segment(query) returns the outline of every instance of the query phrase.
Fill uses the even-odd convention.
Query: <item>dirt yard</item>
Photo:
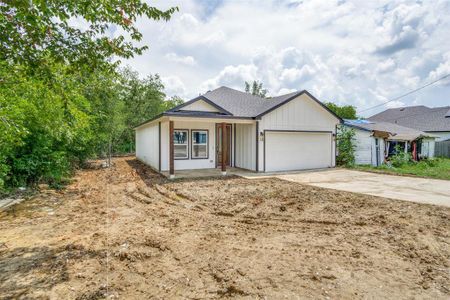
[[[247,180],[239,178],[186,180],[169,182],[132,158],[116,158],[114,168],[85,170],[78,173],[73,184],[60,192],[45,190],[31,199],[0,213],[0,298],[76,299],[121,298],[125,299],[206,298],[306,298],[337,299],[372,298],[409,299],[413,298],[450,299],[450,208],[392,200],[308,186],[276,179]]]

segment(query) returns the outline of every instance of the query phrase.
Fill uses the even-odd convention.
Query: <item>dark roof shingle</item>
[[[450,113],[450,106],[431,108],[424,106],[413,106],[407,107],[389,109],[368,118],[368,120],[380,122],[387,122],[397,124],[403,126],[412,128],[423,131],[437,132],[440,131],[450,131],[450,118],[445,116]]]

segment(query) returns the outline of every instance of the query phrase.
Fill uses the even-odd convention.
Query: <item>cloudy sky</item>
[[[319,0],[315,1],[275,0],[271,1],[209,0],[177,0],[171,1],[152,1],[152,5],[162,8],[178,5],[179,10],[168,23],[145,20],[139,20],[137,26],[144,35],[143,43],[149,45],[149,50],[143,55],[124,62],[139,72],[142,76],[157,73],[161,76],[169,96],[177,95],[187,100],[207,91],[223,85],[242,90],[245,81],[261,80],[271,96],[306,89],[321,100],[354,105],[360,110],[379,104],[450,73],[450,1],[345,1]],[[367,116],[389,107],[423,104],[429,106],[439,106],[450,105],[450,77],[439,83],[407,97],[361,114]]]

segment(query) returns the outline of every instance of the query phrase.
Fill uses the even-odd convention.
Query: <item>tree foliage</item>
[[[118,59],[141,54],[148,46],[134,46],[143,37],[134,25],[137,18],[142,16],[154,20],[168,20],[177,8],[162,11],[139,0],[72,1],[68,0],[8,0],[0,3],[0,126],[0,191],[5,188],[28,185],[44,182],[57,186],[63,182],[77,166],[81,166],[87,158],[108,156],[114,153],[133,151],[134,137],[133,127],[144,120],[152,117],[180,102],[177,98],[166,100],[163,86],[158,75],[152,75],[142,80],[130,69],[118,70]],[[120,29],[125,35],[112,35],[114,29]]]
[[[178,8],[173,8],[163,11],[151,6],[140,0],[113,0],[101,1],[79,0],[9,0],[0,2],[0,51],[1,59],[13,62],[37,66],[42,61],[50,58],[54,61],[74,64],[87,65],[94,67],[100,65],[108,65],[107,59],[113,56],[118,57],[129,58],[136,54],[141,54],[148,46],[135,46],[133,42],[140,42],[143,36],[134,25],[137,18],[142,16],[154,20],[168,20]],[[127,34],[128,40],[122,35],[113,37],[112,32],[118,28]]]
[[[254,81],[250,83],[246,81],[245,82],[245,92],[250,93],[253,95],[258,96],[265,99],[268,91],[267,90],[263,88],[263,83],[255,80]]]
[[[337,150],[338,154],[336,158],[336,164],[342,166],[353,166],[355,163],[355,138],[354,140],[355,133],[354,129],[342,125],[338,127],[336,140],[337,144]]]
[[[105,157],[113,153],[126,153],[134,151],[134,126],[180,103],[180,98],[165,100],[164,88],[158,75],[151,75],[144,79],[139,79],[136,73],[128,69],[112,73],[100,70],[94,72],[74,71],[64,65],[55,63],[52,68],[52,80],[40,75],[30,76],[24,69],[18,69],[11,75],[7,64],[0,64],[0,76],[16,84],[4,84],[0,90],[0,175],[0,186],[21,186],[44,182],[57,185],[70,175],[71,170],[90,157]]]
[[[327,103],[324,103],[328,108],[341,118],[344,119],[357,119],[356,110],[354,106],[348,105],[340,106],[334,103],[330,102],[325,102]]]

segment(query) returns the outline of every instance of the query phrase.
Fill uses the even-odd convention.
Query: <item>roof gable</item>
[[[249,118],[258,119],[303,94],[306,94],[310,99],[318,104],[329,113],[333,115],[337,120],[342,121],[335,113],[330,110],[321,102],[305,90],[291,93],[271,98],[262,98],[249,93],[243,92],[223,86],[206,93],[180,105],[165,112],[165,114],[176,115],[174,114],[184,115],[189,112],[191,114],[195,112],[208,113],[214,113],[227,115],[239,118]]]
[[[227,115],[233,115],[233,114],[209,99],[203,96],[199,96],[195,98],[182,104],[175,107],[165,112],[170,112],[172,113],[180,111],[206,112],[213,112],[222,114]]]
[[[192,111],[211,112],[221,112],[221,110],[202,99],[198,99],[198,100],[182,107],[178,110],[187,111]]]

